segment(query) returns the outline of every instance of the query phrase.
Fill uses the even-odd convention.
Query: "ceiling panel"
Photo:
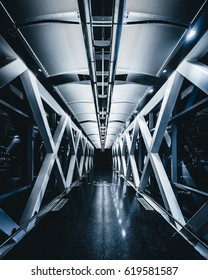
[[[120,133],[124,126],[124,123],[118,122],[109,122],[108,127],[108,134],[113,135],[113,134],[115,135],[114,138],[116,138],[116,136]]]
[[[116,136],[115,134],[108,134],[107,138],[105,139],[108,141],[114,141]]]
[[[125,112],[125,114],[131,114],[131,113],[135,107],[135,104],[133,103],[115,102],[117,103],[112,103],[111,108],[111,114],[119,113],[121,112]]]
[[[115,140],[115,136],[107,135],[106,139],[106,143],[105,146],[107,149],[111,147],[113,144]]]
[[[112,96],[112,102],[131,102],[137,104],[141,98],[148,88],[149,87],[137,84],[132,83],[116,82],[116,84],[115,84]]]
[[[98,127],[97,123],[87,122],[83,123],[81,123],[81,127],[83,128],[87,135],[96,134],[96,135],[100,133],[98,131]]]
[[[12,1],[4,0],[0,2],[2,2],[8,10],[15,22],[21,22],[25,20],[30,21],[31,18],[39,18],[43,16],[50,15],[52,16],[54,14],[61,13],[63,16],[65,13],[74,12],[78,13],[78,4],[77,0],[72,0],[68,1],[62,0],[29,0],[24,0]]]
[[[170,25],[162,24],[142,24],[124,25],[123,28],[121,37],[120,48],[118,54],[118,60],[117,65],[118,73],[136,73],[142,73],[151,75],[156,76],[159,71],[167,60],[178,43],[178,42],[184,33],[185,29],[180,27]]]
[[[100,140],[99,134],[96,134],[92,135],[88,135],[88,137],[93,141],[91,142],[96,142]]]
[[[94,123],[92,122],[96,123],[96,127],[97,126],[97,122],[95,110],[94,105],[94,103],[86,103],[82,102],[80,103],[74,103],[70,105],[69,106],[71,110],[76,117],[79,122],[88,122],[92,124]],[[87,131],[86,132],[87,134]]]
[[[59,92],[63,97],[66,101],[67,103],[82,102],[93,102],[93,98],[91,86],[88,82],[81,82],[79,83],[73,83],[65,84],[58,86],[57,87],[57,88]]]
[[[91,142],[92,142],[96,149],[100,149],[101,148],[99,135],[95,136],[97,137],[88,136]]]
[[[114,125],[114,123],[109,123],[108,128],[108,132],[111,133],[112,132],[113,133],[118,132],[123,128],[124,124],[122,123],[115,123],[118,125]]]
[[[113,121],[109,122],[108,127],[109,128],[115,129],[120,127],[123,126],[123,123],[114,121],[112,122]]]
[[[74,103],[70,105],[70,107],[72,110],[76,115],[81,114],[90,114],[95,113],[94,103],[85,103],[81,102],[79,103]]]
[[[113,128],[109,128],[108,126],[108,134],[115,134],[115,135],[119,134],[120,130],[121,132],[121,127]]]
[[[25,62],[47,89],[54,97],[54,88],[57,93],[55,97],[59,103],[61,97],[69,107],[72,114],[96,147],[100,147],[100,140],[99,131],[106,141],[106,149],[113,143],[113,140],[120,132],[136,115],[135,110],[139,110],[169,77],[188,51],[187,45],[191,48],[191,43],[187,42],[188,29],[194,27],[195,31],[203,25],[200,35],[196,34],[199,38],[207,28],[205,23],[207,10],[207,0],[135,0],[117,1],[115,7],[113,1],[43,0],[4,0],[0,2],[4,6],[0,10],[1,22],[0,29],[9,39],[18,55],[25,58]],[[123,25],[119,25],[121,17],[123,17]],[[88,19],[89,15],[92,19],[92,24]]]
[[[152,0],[126,0],[126,6],[125,10],[131,12],[145,13],[150,15],[159,15],[165,17],[166,19],[169,18],[175,19],[177,21],[187,22],[187,23],[191,22],[193,17],[194,17],[198,10],[204,2],[207,2],[204,0],[191,0],[193,1],[187,0],[156,0],[158,1]]]
[[[96,115],[95,113],[83,113],[79,114],[76,114],[76,117],[79,122],[83,122],[87,121],[92,122],[97,122]]]
[[[129,113],[123,112],[125,113],[111,113],[109,118],[109,122],[111,122],[114,121],[112,122],[119,121],[125,123],[129,116]]]
[[[37,58],[40,63],[45,70],[48,76],[51,76],[69,73],[85,74],[89,74],[87,61],[81,25],[73,24],[51,23],[42,23],[33,25],[25,26],[20,29],[25,39],[30,46],[31,50]]]

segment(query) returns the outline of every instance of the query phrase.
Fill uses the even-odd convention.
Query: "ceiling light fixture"
[[[196,33],[197,32],[193,29],[191,29],[188,33],[187,38],[190,39],[194,37]]]

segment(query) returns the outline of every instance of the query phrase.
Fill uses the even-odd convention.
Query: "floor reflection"
[[[4,259],[113,259],[201,259],[201,256],[197,253],[178,235],[173,236],[174,230],[163,219],[161,216],[154,211],[147,211],[141,206],[135,196],[135,191],[116,173],[104,170],[95,172],[85,179],[82,184],[72,189],[69,195],[68,203],[58,212],[52,212],[41,221],[36,228],[29,233]]]

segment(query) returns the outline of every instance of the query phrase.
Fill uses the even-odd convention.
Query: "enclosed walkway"
[[[95,259],[99,260],[106,259],[151,259],[155,260],[160,259],[175,259],[179,260],[184,259],[203,259],[183,238],[178,235],[166,221],[155,211],[146,205],[147,210],[140,204],[135,196],[135,191],[121,178],[114,172],[102,170],[89,175],[85,180],[72,190],[68,196],[68,201],[60,211],[53,211],[40,221],[36,228],[31,231],[10,253],[6,255],[5,259],[62,259],[60,260],[69,259],[75,260],[82,259]]]
[[[208,0],[202,0],[33,0],[0,0],[0,259],[194,259],[208,258],[208,114]]]

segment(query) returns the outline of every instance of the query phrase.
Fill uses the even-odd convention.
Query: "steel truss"
[[[45,151],[45,156],[40,167],[38,174],[34,176],[33,168],[34,169],[33,163],[34,159],[31,154],[30,177],[31,191],[24,208],[19,223],[15,222],[3,209],[0,209],[0,230],[8,236],[10,242],[4,242],[0,247],[0,256],[2,256],[21,239],[26,235],[31,228],[33,228],[40,216],[46,213],[58,204],[62,203],[64,197],[78,181],[90,171],[93,167],[93,163],[94,147],[81,131],[57,102],[41,84],[5,41],[1,36],[0,38],[0,51],[5,57],[1,58],[2,61],[0,69],[0,89],[8,85],[12,88],[15,89],[10,83],[15,79],[19,77],[25,92],[24,93],[30,106],[32,113],[32,117],[28,116],[23,113],[16,110],[16,113],[22,114],[26,117],[38,128]],[[55,186],[61,189],[61,194],[48,205],[42,205],[43,199],[51,176],[54,176]],[[65,157],[65,165],[60,158],[59,152],[62,141],[65,141],[65,145],[70,152]],[[49,114],[54,115],[56,120],[54,128],[49,121]],[[3,101],[0,103],[9,106],[10,111],[16,109]],[[31,149],[30,154],[35,153]],[[28,146],[32,146],[31,142]]]
[[[200,62],[202,57],[207,53],[208,33],[207,31],[194,48],[182,62],[169,78],[152,98],[138,114],[132,122],[116,140],[112,150],[114,169],[129,182],[135,189],[138,194],[143,196],[156,210],[160,212],[167,221],[206,258],[208,258],[208,248],[207,243],[203,241],[203,236],[207,236],[207,231],[200,236],[197,235],[201,228],[208,223],[207,207],[208,203],[207,198],[207,192],[201,193],[204,202],[192,216],[187,218],[182,211],[174,185],[177,185],[179,176],[177,173],[177,132],[173,114],[177,106],[176,103],[179,95],[186,96],[190,93],[190,98],[194,93],[193,88],[196,87],[208,95],[208,66]],[[165,141],[167,146],[172,149],[171,156],[171,171],[168,175],[159,152],[163,141]],[[159,205],[149,193],[148,189],[151,184],[152,176],[156,180],[162,201]],[[182,92],[182,84],[186,78],[192,84],[186,91]],[[187,185],[182,187],[187,191],[197,193],[198,189],[189,188]],[[196,109],[197,104],[184,111],[185,114],[187,110]],[[156,111],[155,126],[152,120]],[[207,98],[199,102],[201,105]],[[171,136],[168,132],[171,131]]]

